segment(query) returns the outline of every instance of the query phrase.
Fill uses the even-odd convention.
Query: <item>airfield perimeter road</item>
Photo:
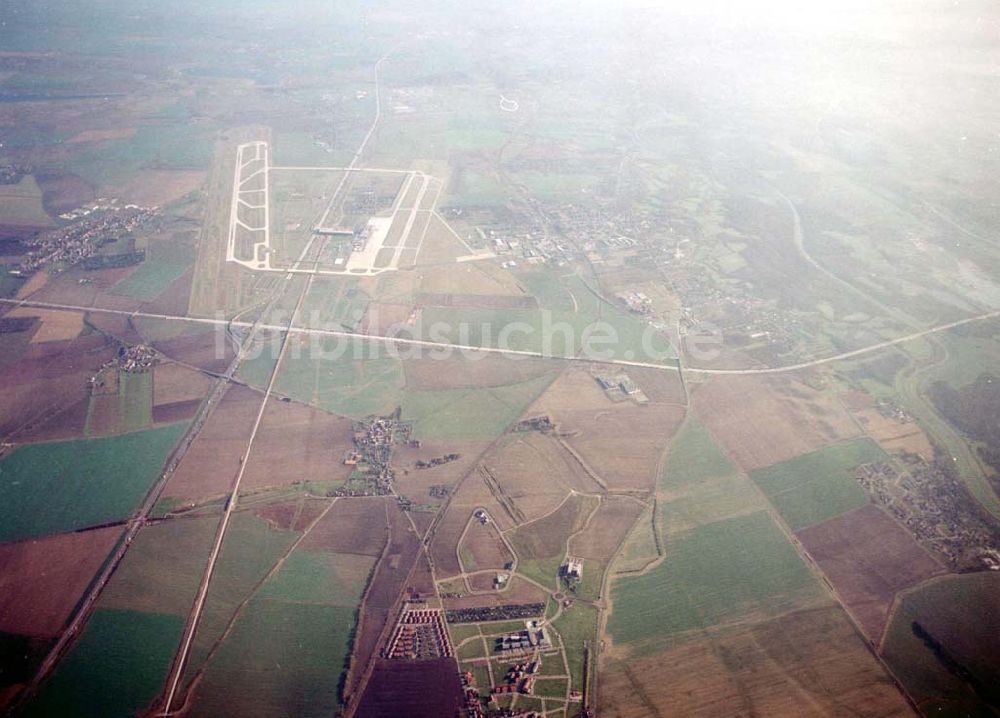
[[[449,349],[472,353],[485,353],[648,368],[679,371],[677,364],[665,364],[624,359],[605,359],[581,356],[563,356],[530,351],[474,346],[401,337],[319,328],[299,327],[292,324],[282,325],[150,313],[26,300],[0,299],[0,303],[13,306],[66,311],[99,313],[141,318],[168,320],[251,330],[255,326],[260,330],[378,342],[390,345],[412,346],[441,351]],[[736,369],[716,369],[684,366],[683,371],[690,374],[715,375],[755,375],[787,373],[857,357],[972,323],[1000,317],[1000,310],[994,310],[853,350],[804,362],[775,367]]]

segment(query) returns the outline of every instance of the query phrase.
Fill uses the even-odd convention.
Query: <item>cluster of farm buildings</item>
[[[411,426],[399,420],[398,415],[387,417],[376,416],[354,424],[353,449],[344,459],[345,464],[363,472],[366,482],[364,491],[346,487],[338,491],[338,495],[389,495],[396,473],[390,462],[394,446],[411,443]]]

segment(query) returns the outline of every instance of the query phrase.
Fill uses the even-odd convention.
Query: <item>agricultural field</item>
[[[591,514],[598,508],[599,502],[593,497],[571,494],[555,511],[534,521],[521,525],[507,536],[520,560],[519,567],[520,572],[544,585],[553,585],[556,581],[559,567],[566,553],[567,543],[574,534],[583,529]]]
[[[187,426],[181,423],[112,437],[28,445],[17,448],[0,462],[0,541],[21,540],[124,520],[139,504],[159,473],[166,457]]]
[[[24,307],[19,307],[5,314],[7,318],[32,317],[37,317],[41,324],[31,337],[31,343],[39,343],[65,341],[74,339],[81,334],[84,328],[84,313],[56,311]]]
[[[1000,651],[997,628],[1000,618],[995,599],[1000,576],[992,571],[975,574],[935,578],[900,595],[893,609],[880,649],[885,660],[925,714],[968,715],[990,715],[996,705],[997,668]]]
[[[496,438],[521,415],[527,405],[544,391],[555,375],[550,373],[526,381],[499,387],[491,387],[472,389],[444,389],[436,391],[407,391],[402,400],[403,419],[414,423],[414,436],[421,440],[475,441]]]
[[[142,263],[137,269],[115,284],[111,291],[115,293],[136,299],[145,302],[151,302],[166,290],[170,285],[187,271],[190,265],[174,262],[148,261]]]
[[[493,523],[483,524],[474,517],[470,517],[468,526],[458,545],[458,555],[465,573],[483,570],[503,570],[507,564],[513,563],[515,557],[510,552],[498,531]]]
[[[571,689],[584,691],[592,679],[597,636],[598,618],[597,611],[591,607],[579,603],[564,612],[551,624],[558,635],[564,651]]]
[[[857,618],[869,639],[877,643],[882,635],[889,609],[898,592],[944,571],[943,566],[920,546],[906,530],[877,507],[867,504],[837,517],[797,532],[798,538],[841,596],[847,607]]]
[[[194,694],[196,715],[274,715],[294,704],[296,715],[329,715],[339,704],[338,686],[347,667],[358,607],[377,559],[371,556],[337,552],[331,547],[302,543],[278,560],[262,582],[254,588],[216,652],[210,657]],[[326,509],[301,527],[306,537],[331,506],[327,501]]]
[[[404,381],[403,369],[399,361],[386,353],[384,347],[364,342],[352,342],[348,345],[337,340],[313,337],[291,339],[293,344],[284,361],[276,385],[277,390],[293,398],[341,415],[357,419],[372,415],[390,414],[399,405]],[[267,371],[254,373],[252,381],[258,386],[266,384]],[[361,347],[359,354],[354,353],[357,346]],[[366,358],[353,359],[354,355]]]
[[[643,405],[629,400],[613,402],[600,387],[597,379],[599,367],[591,367],[589,372],[575,367],[565,371],[525,413],[526,417],[548,415],[566,438],[561,441],[576,460],[601,488],[647,490],[652,488],[665,444],[677,429],[683,417],[683,409],[671,401],[651,400]],[[641,390],[649,381],[645,378],[630,377]]]
[[[713,716],[752,713],[771,716],[836,715],[843,711],[870,716],[907,716],[913,713],[841,611],[833,606],[797,611],[774,618],[700,632],[651,655],[607,662],[601,676],[599,703],[603,715],[632,718],[649,715],[652,707],[664,715]]]
[[[0,707],[13,716],[306,716],[447,718],[464,710],[461,671],[470,670],[483,707],[465,706],[470,718],[531,710],[550,718],[994,716],[1000,708],[1000,585],[1000,250],[997,245],[996,12],[986,0],[827,4],[606,2],[408,3],[397,1],[172,3],[33,1],[4,14],[0,35]],[[454,656],[386,658],[405,608],[442,610]],[[489,692],[529,656],[543,659],[533,695]],[[502,639],[538,616],[554,645],[505,654]],[[404,653],[436,652],[436,631],[401,632]]]
[[[218,515],[170,520],[148,526],[140,532],[101,598],[101,606],[112,609],[181,616],[186,616],[194,599],[215,534],[219,519]]]
[[[225,637],[242,606],[253,597],[255,591],[272,570],[279,559],[288,553],[300,536],[299,532],[274,530],[267,522],[252,514],[242,513],[235,517],[219,558],[215,579],[210,586],[201,620],[192,647],[185,673],[185,682],[194,678],[204,670],[210,658]]]
[[[87,436],[96,436],[132,432],[149,427],[153,422],[153,376],[150,371],[136,373],[122,372],[106,386],[91,394],[84,431]]]
[[[766,468],[751,471],[750,476],[794,531],[811,526],[866,504],[867,499],[861,486],[852,476],[852,472],[858,465],[885,460],[886,454],[868,438],[827,447]]]
[[[120,538],[122,530],[119,526],[83,532],[60,534],[30,541],[0,544],[0,632],[35,637],[49,637],[57,635],[71,614],[77,602]]]
[[[43,194],[35,177],[26,174],[17,184],[10,184],[0,185],[0,216],[3,220],[3,224],[8,225],[39,227],[48,227],[54,224],[52,218],[47,214],[43,205]]]
[[[696,414],[729,456],[744,471],[761,468],[858,435],[858,430],[848,413],[835,398],[820,393],[806,384],[787,378],[763,379],[755,377],[725,377],[711,380],[693,391]]]
[[[157,696],[183,629],[183,618],[178,616],[113,609],[97,610],[89,621],[80,640],[21,713],[25,716],[79,715],[105,718],[114,717],[125,718],[145,710]]]
[[[749,616],[771,616],[828,601],[815,578],[767,513],[763,511],[702,525],[676,537],[668,544],[665,560],[642,575],[619,577],[612,587],[613,609],[607,622],[608,635],[616,645],[628,644],[632,652],[643,654],[653,652],[667,640],[719,625],[731,624]]]

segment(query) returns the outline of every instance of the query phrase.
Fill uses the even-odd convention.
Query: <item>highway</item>
[[[20,307],[33,307],[43,309],[100,313],[133,317],[188,322],[198,324],[285,332],[292,334],[344,338],[360,341],[378,342],[390,345],[419,347],[439,351],[450,349],[475,354],[495,354],[589,363],[594,363],[678,371],[678,365],[671,363],[661,363],[624,359],[606,359],[582,356],[561,356],[532,351],[487,347],[339,330],[296,326],[292,323],[285,325],[161,314],[26,300],[0,299],[0,303]],[[1000,317],[1000,310],[994,310],[853,350],[794,364],[759,368],[708,368],[684,366],[684,373],[703,375],[761,375],[793,372],[857,357],[972,323]],[[291,277],[294,270],[285,270]]]

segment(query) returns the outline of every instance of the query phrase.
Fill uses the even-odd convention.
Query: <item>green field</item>
[[[546,389],[553,379],[553,374],[545,374],[527,381],[500,387],[430,391],[408,391],[404,394],[402,406],[402,419],[412,421],[414,438],[425,440],[484,440],[496,438],[511,424],[518,419],[530,403]]]
[[[349,330],[356,330],[367,312],[371,297],[358,287],[358,279],[351,277],[317,277],[311,285],[300,310],[300,315],[307,326],[329,328],[334,324]]]
[[[152,401],[153,375],[152,371],[134,372],[124,372],[120,376],[121,426],[126,431],[132,431],[152,425]]]
[[[737,514],[766,509],[766,504],[753,484],[744,476],[737,473],[737,469],[721,451],[707,430],[693,418],[688,418],[669,447],[665,466],[657,488],[658,507],[657,526],[661,536],[665,538],[703,524],[711,523]]]
[[[667,546],[665,560],[647,573],[639,576],[625,576],[616,580],[612,589],[614,609],[608,621],[608,631],[616,643],[648,644],[662,648],[662,639],[686,631],[706,628],[751,614],[777,615],[823,597],[818,585],[804,563],[767,512],[762,511],[697,527],[672,539]]]
[[[178,519],[147,526],[140,531],[101,596],[100,607],[134,610],[186,616],[190,610],[207,562],[219,520],[216,516]]]
[[[347,655],[355,618],[355,608],[321,604],[266,600],[256,597],[236,624],[234,630],[208,667],[196,693],[195,704],[190,715],[211,718],[291,715],[304,717],[333,715],[338,705],[337,686]]]
[[[256,596],[277,601],[304,601],[348,607],[355,607],[359,604],[369,576],[376,562],[373,557],[360,555],[297,551],[290,555],[277,574],[262,587]]]
[[[285,337],[285,332],[259,332],[255,337],[246,355],[237,370],[237,376],[248,384],[261,388],[266,388],[269,383]],[[288,367],[293,360],[294,356],[288,356],[282,366]]]
[[[487,650],[482,640],[472,641],[456,649],[456,656],[459,661],[477,659],[487,657]]]
[[[945,381],[954,388],[958,389],[972,383],[990,367],[997,367],[1000,361],[1000,321],[993,320],[974,325],[964,327],[937,335],[934,340],[944,343],[947,348],[947,359],[928,370],[924,383],[929,384],[936,380]]]
[[[556,679],[538,680],[535,684],[533,691],[534,695],[544,698],[565,698],[567,685],[567,679],[557,678]],[[554,658],[548,658],[549,661],[554,662]]]
[[[644,510],[642,515],[637,521],[624,543],[618,556],[614,561],[613,566],[616,571],[633,571],[640,570],[653,560],[659,557],[660,551],[656,534],[659,530],[659,526],[654,524],[654,508],[652,504]],[[658,506],[655,514],[660,513]]]
[[[338,686],[349,652],[356,611],[376,561],[373,557],[317,551],[296,550],[287,556],[278,571],[259,587],[217,653],[206,666],[203,682],[199,684],[193,716],[216,716],[333,715],[338,705]],[[263,553],[255,568],[246,572],[240,584],[249,585],[248,579],[279,558],[275,551],[285,545],[281,539],[267,537],[262,531],[289,539],[298,534],[286,532],[280,535],[242,516],[242,537]],[[227,559],[231,574],[241,556],[246,561],[248,548],[235,545]]]
[[[137,269],[115,284],[111,290],[113,293],[130,297],[146,302],[152,301],[158,296],[173,282],[182,276],[190,265],[184,263],[160,261],[144,261]]]
[[[96,394],[91,396],[85,428],[85,436],[97,436],[103,433],[134,432],[149,427],[152,423],[152,403],[153,375],[151,371],[142,372],[118,372],[118,397]],[[105,411],[112,410],[115,421],[113,426],[94,427],[93,422],[94,413],[101,411],[102,404]],[[113,408],[108,404],[116,404]]]
[[[448,628],[451,640],[454,645],[457,645],[467,638],[480,636],[480,632],[477,624],[449,624]]]
[[[192,645],[186,673],[188,678],[202,666],[212,646],[224,632],[240,604],[251,596],[260,583],[280,558],[285,555],[299,535],[295,532],[272,530],[267,522],[250,513],[240,512],[234,516],[227,532],[208,593],[198,630]]]
[[[669,446],[663,474],[660,483],[662,489],[672,489],[707,479],[726,477],[736,473],[737,469],[723,453],[709,433],[696,419],[689,417],[678,431]]]
[[[585,642],[593,650],[596,641],[598,613],[593,607],[580,603],[576,603],[551,624],[562,640],[569,666],[569,673],[573,689],[582,691],[584,686],[584,646]],[[590,673],[593,673],[593,664],[594,652],[592,652]],[[554,661],[550,657],[547,662]]]
[[[111,437],[37,444],[21,446],[0,462],[0,541],[12,541],[58,533],[124,519],[136,508],[157,477],[168,454],[187,427],[184,422],[163,427]]]
[[[129,718],[143,711],[159,695],[183,628],[183,618],[177,616],[108,609],[98,609],[89,620],[79,640],[21,714],[26,718],[57,716],[72,716],[80,718]]]
[[[33,175],[26,175],[16,184],[0,185],[0,216],[5,224],[38,226],[45,227],[53,226],[54,222],[45,211],[42,202],[42,191]]]
[[[555,511],[537,520],[521,526],[508,536],[518,558],[517,572],[526,576],[546,586],[555,584],[560,566],[566,554],[566,539],[580,528],[594,509],[597,502],[596,497],[573,494]]]
[[[669,543],[673,535],[701,525],[707,524],[733,516],[766,509],[767,503],[753,484],[745,475],[736,474],[723,477],[707,479],[686,485],[682,491],[661,500],[658,505],[661,536]]]
[[[528,269],[518,271],[516,275],[518,282],[526,288],[531,295],[535,297],[540,308],[558,311],[572,311],[574,307],[573,298],[565,285],[550,271],[542,269]]]
[[[290,348],[283,363],[277,383],[277,390],[301,401],[315,405],[332,412],[359,419],[374,414],[390,414],[399,404],[401,391],[405,382],[401,362],[382,353],[378,358],[352,360],[354,347],[341,347],[342,355],[336,354],[336,340],[313,340],[322,348],[329,351],[328,356],[313,350],[311,343],[303,346],[297,358]],[[360,345],[367,351],[373,346],[369,343]]]
[[[924,715],[963,716],[995,716],[988,706],[1000,706],[1000,603],[996,600],[1000,587],[1000,574],[988,572],[940,578],[901,595],[899,606],[883,640],[883,655],[896,676],[918,701],[926,701]],[[914,631],[914,622],[920,625],[928,638],[918,637]]]
[[[861,464],[886,460],[886,455],[871,439],[862,438],[823,448],[784,462],[750,472],[751,477],[768,497],[793,530],[803,529],[868,503],[864,491],[852,475],[852,471]]]
[[[161,169],[204,169],[208,167],[212,149],[211,135],[212,131],[211,124],[180,122],[140,126],[132,137],[108,141],[73,158],[71,169],[98,185],[107,185],[125,183],[146,167],[154,166]]]

